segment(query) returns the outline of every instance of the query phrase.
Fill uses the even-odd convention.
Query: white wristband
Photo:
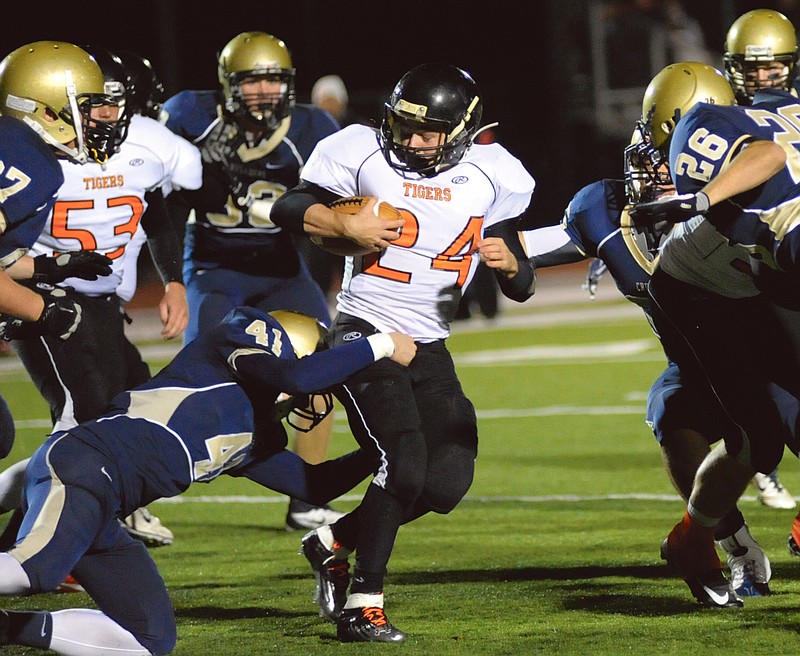
[[[377,361],[385,357],[390,357],[394,354],[395,348],[394,342],[389,334],[381,333],[377,333],[367,337],[367,341],[370,343],[375,361]]]

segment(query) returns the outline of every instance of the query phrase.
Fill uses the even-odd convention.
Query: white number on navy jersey
[[[696,180],[708,183],[714,171],[714,165],[710,162],[716,162],[723,158],[728,150],[729,145],[727,141],[718,135],[712,134],[705,128],[698,128],[689,138],[687,146],[700,156],[699,160],[691,154],[683,152],[678,156],[675,165],[675,175],[686,175]]]
[[[249,324],[245,330],[246,333],[254,337],[257,344],[270,350],[276,357],[280,357],[283,348],[282,339],[282,334],[278,329],[272,328],[268,328],[266,323],[262,320],[255,320]]]
[[[786,168],[795,183],[800,182],[800,139],[800,105],[796,104],[777,108],[777,113],[758,109],[747,109],[745,113],[759,125],[774,127],[773,139],[784,151],[787,157]]]
[[[14,166],[10,166],[7,170],[4,163],[0,160],[0,174],[13,183],[9,186],[0,188],[0,202],[4,202],[10,197],[26,188],[31,181],[30,177],[25,174]]]

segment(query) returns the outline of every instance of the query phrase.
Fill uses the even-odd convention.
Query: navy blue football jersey
[[[9,116],[0,116],[0,216],[4,225],[0,239],[0,268],[5,269],[29,251],[43,230],[59,189],[64,181],[63,172],[51,148],[29,127],[17,119]]]
[[[318,141],[338,130],[338,126],[329,114],[311,105],[297,104],[292,111],[288,131],[281,137],[281,129],[270,138],[251,143],[242,129],[232,122],[221,120],[217,109],[222,103],[221,93],[214,91],[183,91],[165,101],[166,124],[172,131],[194,143],[203,151],[204,179],[202,190],[186,195],[195,212],[194,222],[187,226],[187,258],[207,264],[206,269],[216,265],[236,269],[237,262],[257,255],[266,268],[261,274],[268,275],[295,270],[297,254],[291,244],[291,237],[272,222],[270,216],[271,207],[277,198],[300,181],[299,174]]]
[[[185,346],[169,364],[147,383],[115,397],[106,415],[69,430],[71,434],[109,457],[118,470],[109,473],[122,490],[123,515],[156,499],[180,494],[193,482],[209,482],[224,472],[240,475],[254,461],[282,450],[286,445],[286,431],[273,414],[275,401],[280,393],[301,394],[322,390],[338,383],[375,360],[366,338],[297,360],[286,332],[271,316],[255,308],[239,308],[231,312],[222,323]],[[253,480],[269,486],[269,482],[250,476]]]
[[[759,100],[768,99],[748,107],[724,107],[701,103],[692,108],[678,123],[670,147],[670,165],[678,193],[695,193],[722,171],[744,144],[756,140],[775,141],[787,152],[785,167],[762,185],[714,207],[706,217],[730,242],[744,246],[750,254],[757,282],[764,292],[781,287],[782,283],[790,295],[796,296],[796,287],[792,281],[797,280],[800,261],[800,156],[800,103],[792,94],[772,90],[768,96],[759,93]]]
[[[576,193],[565,211],[563,226],[571,240],[588,257],[598,257],[605,263],[621,293],[631,301],[643,306],[647,304],[647,284],[657,258],[650,257],[642,246],[640,237],[631,226],[630,220],[625,220],[627,214],[624,181],[606,179],[591,183]]]

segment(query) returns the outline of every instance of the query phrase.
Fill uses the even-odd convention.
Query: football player
[[[643,101],[643,123],[654,161],[668,161],[678,194],[635,206],[630,215],[639,224],[679,223],[664,243],[648,288],[655,326],[671,358],[680,365],[681,373],[706,377],[724,408],[728,426],[723,432],[723,442],[711,451],[699,468],[682,522],[675,526],[662,546],[662,555],[676,568],[695,593],[710,590],[722,600],[729,595],[715,574],[714,528],[735,503],[755,471],[771,473],[780,461],[785,447],[798,454],[797,421],[800,392],[800,341],[797,286],[800,231],[794,218],[800,198],[795,169],[800,158],[800,146],[784,136],[800,129],[797,119],[800,105],[791,93],[773,89],[757,93],[752,107],[737,107],[730,87],[720,72],[691,62],[668,66],[651,80]],[[708,249],[707,245],[690,237],[712,225],[727,242],[742,245],[749,257],[708,280],[687,263],[692,248]],[[714,249],[697,251],[709,258]]]
[[[630,205],[651,200],[675,191],[665,162],[654,165],[642,125],[638,124],[624,153],[625,180],[599,180],[580,190],[568,204],[561,224],[522,232],[525,248],[537,268],[597,258],[606,266],[621,293],[629,300],[641,306],[651,325],[647,285],[659,257],[659,248],[667,232],[640,228],[632,224],[629,214]],[[696,471],[714,443],[722,437],[722,427],[728,424],[704,380],[686,380],[668,355],[668,365],[649,390],[645,417],[660,446],[664,464],[671,481],[684,499],[689,500]],[[768,558],[752,536],[741,512],[734,506],[715,528],[715,542],[726,552],[733,588],[739,596],[760,596],[768,594],[771,568]],[[689,255],[704,254],[686,262],[698,275],[712,277],[717,269],[740,268],[749,259],[743,247],[729,246],[711,226],[705,225],[692,236],[698,244],[701,233],[706,240],[704,249],[689,250]],[[752,279],[745,274],[737,274],[739,289],[757,295]],[[705,594],[700,602],[713,606],[714,598]]]
[[[145,546],[127,533],[117,520],[157,499],[182,494],[193,482],[208,482],[223,474],[246,478],[271,489],[319,504],[348,491],[371,472],[372,459],[357,451],[333,461],[311,466],[285,448],[288,438],[274,406],[279,394],[306,395],[328,388],[379,359],[391,359],[394,366],[405,367],[413,360],[416,348],[411,337],[398,333],[375,335],[315,354],[324,329],[314,318],[285,310],[268,314],[253,308],[234,309],[217,327],[200,335],[147,383],[115,397],[105,416],[52,435],[32,456],[26,477],[23,521],[14,548],[0,554],[0,595],[28,595],[53,589],[71,572],[97,604],[97,609],[75,608],[53,612],[0,611],[0,642],[24,645],[68,655],[122,653],[131,655],[168,654],[176,645],[174,613],[165,584]]]
[[[149,368],[125,336],[122,303],[129,301],[134,289],[121,289],[125,269],[135,269],[140,242],[134,239],[143,226],[148,230],[150,248],[164,283],[164,294],[159,306],[165,340],[178,336],[187,323],[188,313],[181,271],[181,246],[160,191],[164,186],[198,188],[201,181],[200,151],[153,119],[130,115],[125,90],[126,74],[120,59],[103,47],[86,46],[102,69],[109,103],[104,106],[103,122],[115,129],[111,155],[104,163],[89,162],[81,166],[67,160],[61,160],[64,182],[44,228],[29,253],[50,256],[78,248],[103,254],[111,261],[110,272],[93,280],[64,279],[56,286],[83,308],[83,319],[68,347],[61,348],[58,338],[48,336],[16,340],[15,347],[30,376],[49,405],[55,430],[62,430],[100,415],[117,393],[146,381],[150,376]],[[172,543],[172,533],[144,509],[126,520],[132,533],[155,546]],[[0,509],[17,508],[24,462],[6,469],[0,476]],[[126,253],[132,242],[136,248],[132,256]],[[129,283],[135,284],[136,276],[129,273]]]
[[[735,20],[726,34],[724,61],[724,73],[732,87],[739,105],[751,105],[757,92],[764,89],[781,89],[787,91],[794,89],[798,56],[796,31],[790,20],[780,12],[768,9],[756,9],[745,13]]]
[[[8,54],[0,63],[0,221],[0,311],[2,318],[0,331],[7,339],[16,333],[14,318],[38,321],[34,333],[52,335],[59,342],[72,336],[81,320],[80,306],[59,292],[41,295],[15,282],[7,271],[23,257],[42,231],[64,178],[57,159],[62,158],[81,163],[93,158],[105,159],[108,133],[103,126],[93,124],[90,114],[104,102],[104,82],[100,69],[87,53],[76,45],[58,41],[40,41],[23,46]],[[54,282],[68,275],[84,275],[80,269],[85,264],[90,277],[106,270],[104,259],[80,254],[66,254],[57,259],[46,257],[33,259],[28,269],[18,270],[16,277]],[[13,446],[14,428],[6,402],[0,398],[0,457],[5,457]]]
[[[790,20],[779,12],[768,9],[756,9],[743,14],[732,24],[726,35],[724,61],[724,73],[732,87],[739,105],[751,105],[755,94],[762,89],[780,89],[798,94],[795,87],[798,52],[796,32]],[[780,482],[776,471],[769,474],[756,473],[752,482],[758,491],[758,498],[764,505],[777,508],[795,508],[796,502]]]
[[[529,204],[535,183],[520,162],[498,143],[472,145],[482,123],[483,97],[471,75],[454,65],[430,62],[411,69],[398,82],[385,105],[381,129],[354,124],[319,142],[303,171],[301,184],[278,199],[273,209],[274,222],[299,234],[348,238],[372,250],[364,256],[346,258],[343,287],[337,298],[337,315],[329,337],[335,345],[360,337],[399,329],[418,341],[418,355],[407,370],[388,362],[377,363],[350,378],[338,392],[355,438],[374,458],[376,473],[358,508],[330,526],[309,532],[301,542],[317,579],[321,615],[337,622],[338,640],[400,642],[406,636],[387,620],[384,610],[384,578],[399,526],[430,512],[450,513],[471,486],[477,449],[477,423],[474,407],[463,391],[445,343],[464,288],[469,283],[481,258],[495,271],[504,294],[521,303],[533,294],[534,274],[517,238],[516,225]],[[400,209],[403,218],[384,222],[373,215],[374,199],[355,215],[340,215],[327,207],[335,198],[357,195],[376,196]],[[356,552],[355,569],[348,595],[347,553]]]
[[[317,142],[339,129],[330,115],[311,105],[295,103],[295,69],[285,42],[264,32],[246,31],[234,37],[224,47],[218,57],[219,90],[181,91],[164,102],[165,125],[201,148],[205,178],[199,192],[172,194],[167,200],[187,217],[192,210],[193,218],[186,228],[184,275],[191,317],[183,340],[188,343],[213,326],[233,307],[247,305],[267,310],[287,307],[314,316],[329,326],[330,316],[326,296],[312,277],[290,234],[277,227],[270,218],[272,204],[284,191],[298,183],[299,173]],[[327,452],[333,426],[331,416],[310,432],[295,431],[293,443],[296,452],[309,462],[321,462]],[[286,530],[310,529],[334,520],[342,515],[330,508],[316,508],[292,499],[286,517]]]

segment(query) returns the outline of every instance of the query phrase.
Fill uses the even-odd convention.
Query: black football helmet
[[[159,120],[163,103],[165,99],[165,90],[150,61],[137,53],[125,50],[120,50],[115,52],[122,62],[127,76],[126,88],[127,96],[127,102],[131,114],[138,114]]]
[[[390,166],[401,172],[411,172],[423,176],[435,175],[457,164],[471,146],[480,124],[483,106],[482,98],[477,85],[469,74],[456,66],[443,63],[426,63],[413,68],[398,81],[385,105],[379,138],[383,153]],[[405,145],[411,133],[418,130],[444,133],[444,141],[439,146],[427,148],[416,148]]]
[[[87,127],[87,143],[90,147],[111,155],[119,151],[121,144],[127,136],[131,115],[126,103],[126,84],[127,76],[121,60],[117,55],[110,50],[100,46],[88,45],[83,47],[98,64],[103,74],[105,93],[110,100],[109,104],[113,104],[119,108],[118,120],[111,122],[91,121]]]

